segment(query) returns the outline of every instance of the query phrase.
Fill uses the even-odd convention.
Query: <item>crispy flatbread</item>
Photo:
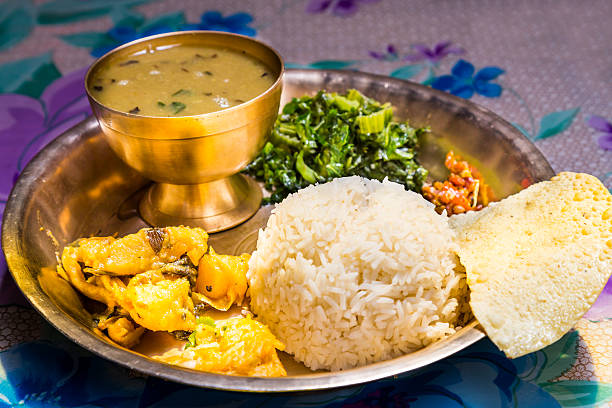
[[[471,290],[470,304],[474,314],[492,341],[510,358],[515,358],[542,348],[556,341],[570,329],[595,301],[612,272],[612,196],[598,179],[590,175],[565,172],[547,181],[535,184],[522,191],[480,211],[450,218],[451,225],[458,233],[459,257],[467,272],[467,282]]]

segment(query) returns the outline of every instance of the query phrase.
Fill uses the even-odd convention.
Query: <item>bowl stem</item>
[[[139,204],[140,215],[149,225],[160,226],[180,225],[201,227],[210,233],[221,231],[231,228],[247,220],[259,209],[262,198],[261,188],[254,180],[241,174],[235,174],[225,178],[205,183],[182,185],[163,183],[154,183],[145,194]]]

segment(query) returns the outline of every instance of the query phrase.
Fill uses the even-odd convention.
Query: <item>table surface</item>
[[[5,0],[0,5],[0,211],[4,209],[11,186],[30,159],[49,141],[91,114],[82,85],[85,68],[98,56],[120,44],[151,34],[186,29],[222,30],[249,35],[269,43],[283,55],[288,67],[351,69],[382,74],[423,83],[469,99],[492,110],[518,127],[542,151],[556,171],[588,172],[612,188],[612,2],[608,0],[578,2],[570,0],[512,1],[272,0],[248,1],[48,0]],[[105,406],[122,407],[205,406],[456,407],[581,407],[612,406],[612,282],[608,285],[592,309],[560,341],[540,351],[515,360],[507,360],[487,338],[453,356],[417,372],[356,387],[313,394],[242,394],[199,389],[146,377],[117,366],[78,347],[45,323],[19,293],[0,256],[0,406]]]

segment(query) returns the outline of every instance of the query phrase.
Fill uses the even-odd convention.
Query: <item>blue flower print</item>
[[[0,353],[0,407],[22,406],[27,407],[109,407],[126,408],[136,406],[145,386],[145,379],[128,375],[128,370],[93,355],[60,338],[57,345],[49,341],[37,341],[18,345]]]
[[[453,66],[451,71],[451,75],[445,75],[434,78],[431,84],[433,88],[449,92],[454,95],[468,99],[472,97],[475,92],[483,96],[491,98],[499,97],[502,92],[502,88],[499,84],[490,82],[506,71],[496,66],[488,66],[481,69],[474,75],[475,70],[474,65],[462,59]]]
[[[55,402],[59,399],[58,391],[76,372],[77,360],[65,352],[56,353],[56,349],[52,345],[41,343],[24,343],[0,354],[0,362],[4,371],[0,377],[0,394],[3,406],[33,404],[43,402]]]
[[[558,381],[554,379],[573,366],[576,359],[578,332],[570,332],[554,344],[542,350],[514,360],[508,360],[491,341],[485,339],[447,358],[417,370],[391,378],[356,386],[312,394],[294,395],[245,394],[197,388],[152,377],[135,376],[127,369],[98,357],[70,342],[48,326],[43,335],[47,340],[20,344],[0,353],[0,407],[18,406],[48,408],[61,406],[67,408],[108,407],[127,408],[136,406],[149,408],[204,405],[269,408],[319,406],[331,408],[406,407],[417,408],[442,407],[500,407],[517,406],[523,408],[556,407],[567,406],[594,408],[612,399],[612,385],[587,381]]]
[[[248,13],[240,12],[225,17],[218,11],[208,11],[201,14],[200,22],[194,23],[186,22],[183,12],[173,12],[161,15],[148,19],[139,13],[119,7],[112,15],[115,25],[109,30],[105,32],[81,32],[60,36],[63,40],[74,46],[90,48],[92,56],[99,57],[118,46],[137,39],[152,35],[175,31],[198,30],[211,30],[236,33],[249,36],[256,36],[256,29],[248,25],[253,21],[253,17]]]
[[[91,55],[95,57],[99,57],[120,45],[145,37],[152,35],[175,31],[173,27],[161,25],[162,26],[155,26],[145,30],[139,30],[135,28],[127,26],[115,26],[105,34],[112,40],[107,43],[92,49]]]
[[[117,8],[111,15],[114,25],[111,29],[106,32],[86,32],[70,34],[62,36],[62,39],[75,46],[90,47],[92,56],[98,57],[118,46],[137,39],[152,35],[180,30],[185,23],[184,12],[172,12],[164,14],[148,19],[144,16],[136,12],[123,8]]]
[[[182,30],[207,30],[228,32],[240,34],[248,36],[256,36],[256,30],[248,25],[253,21],[253,18],[250,14],[242,12],[233,14],[225,17],[218,11],[208,11],[202,14],[200,23],[194,24],[185,24]]]

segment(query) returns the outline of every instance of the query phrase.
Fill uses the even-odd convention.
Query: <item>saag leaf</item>
[[[297,156],[296,161],[296,168],[298,171],[306,181],[312,184],[316,183],[319,178],[317,174],[310,167],[305,164],[303,158],[304,152],[302,149]]]
[[[295,98],[284,106],[282,112],[277,119],[269,141],[260,154],[247,168],[246,172],[263,182],[272,195],[268,202],[278,202],[289,194],[312,183],[329,181],[334,178],[355,175],[381,180],[385,178],[402,184],[409,189],[420,191],[427,172],[416,160],[420,136],[429,130],[412,128],[406,123],[400,123],[392,121],[392,107],[388,104],[382,104],[365,96],[353,89],[342,95],[321,91],[312,97]]]

